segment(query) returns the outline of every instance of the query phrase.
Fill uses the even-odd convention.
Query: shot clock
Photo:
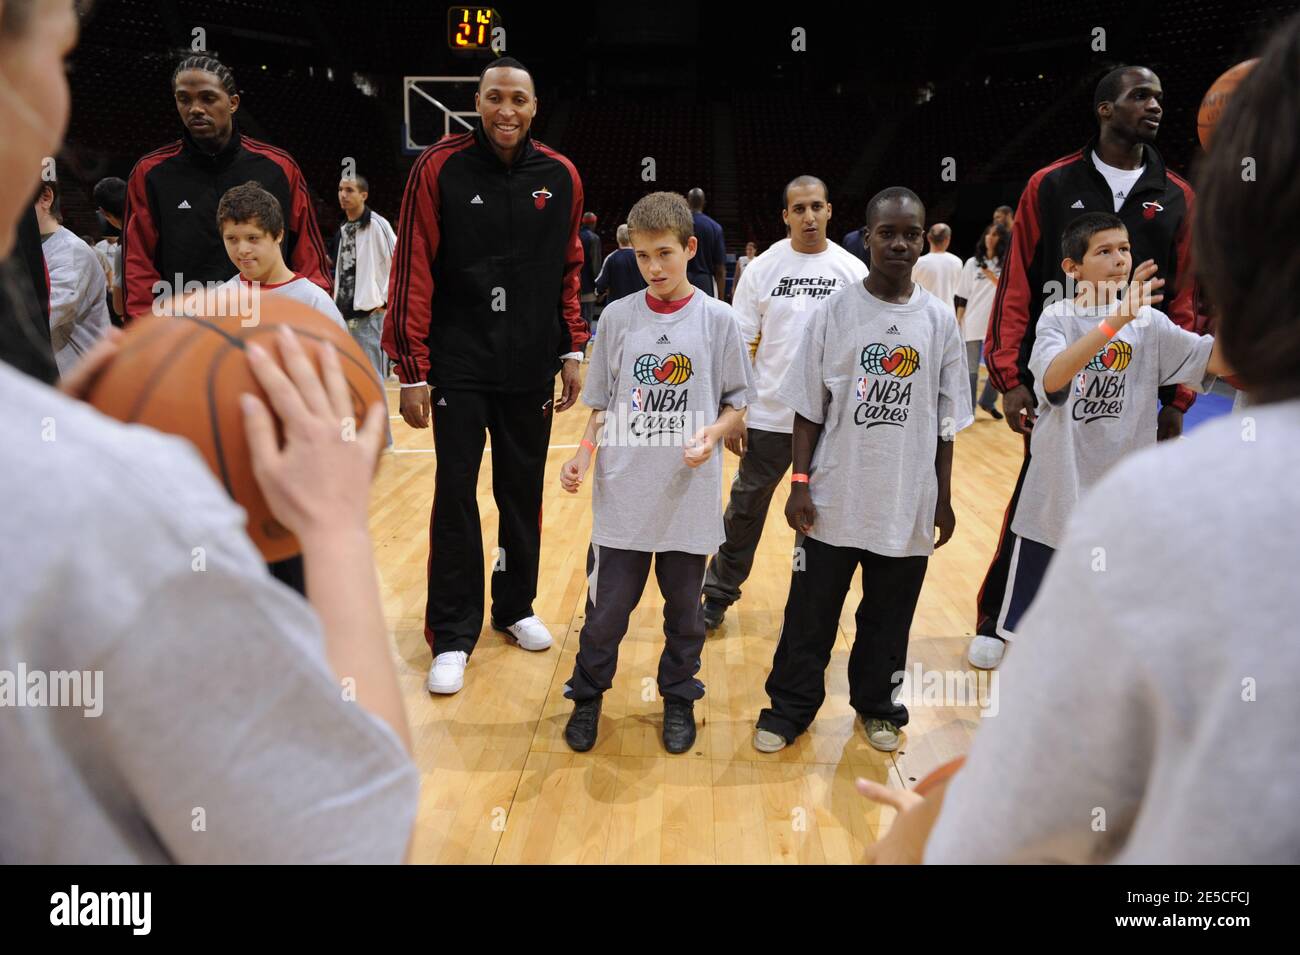
[[[487,7],[478,7],[456,6],[448,9],[448,40],[449,48],[456,51],[475,52],[492,52],[493,30],[500,25],[500,17],[494,9]]]

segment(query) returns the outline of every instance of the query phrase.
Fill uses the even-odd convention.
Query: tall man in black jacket
[[[568,159],[528,136],[538,103],[531,75],[517,60],[501,57],[483,70],[475,103],[480,119],[473,131],[445,137],[415,160],[404,195],[390,281],[389,312],[382,342],[402,381],[400,411],[411,428],[427,428],[432,414],[437,464],[431,522],[425,635],[434,657],[427,684],[431,693],[454,693],[462,687],[465,666],[483,624],[483,555],[476,489],[486,432],[491,434],[494,497],[499,511],[499,545],[493,562],[491,623],[529,650],[547,650],[553,638],[533,612],[540,552],[542,486],[553,411],[567,411],[579,396],[579,365],[588,333],[579,308],[579,280],[584,257],[579,231],[584,195],[577,171]],[[556,406],[554,377],[561,373],[564,393]]]

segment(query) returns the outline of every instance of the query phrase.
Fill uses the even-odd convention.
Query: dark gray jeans
[[[579,702],[599,697],[611,686],[616,670],[619,646],[626,633],[631,613],[640,601],[649,574],[652,558],[659,589],[665,600],[664,615],[665,645],[659,662],[657,683],[661,696],[695,701],[704,695],[704,684],[697,679],[706,632],[699,600],[706,556],[681,552],[648,552],[625,550],[593,544],[589,546],[586,618],[579,637],[579,648],[573,673],[563,689],[565,697]]]

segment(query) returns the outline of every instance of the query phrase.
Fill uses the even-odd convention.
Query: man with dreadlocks
[[[228,189],[254,180],[276,197],[284,214],[283,258],[293,271],[333,295],[324,246],[305,180],[295,160],[284,151],[241,134],[235,116],[241,101],[232,71],[214,57],[195,55],[179,62],[172,80],[174,101],[185,129],[181,139],[145,155],[136,164],[129,177],[122,235],[126,321],[150,312],[157,297],[167,300],[190,282],[225,282],[238,272],[226,251],[217,223],[218,202]],[[301,556],[269,565],[275,577],[302,594],[306,590]]]
[[[157,283],[163,283],[165,298],[182,291],[185,282],[223,282],[237,271],[226,253],[216,222],[218,200],[228,189],[254,180],[276,196],[285,214],[284,259],[294,271],[332,294],[326,254],[305,179],[293,158],[287,152],[241,134],[235,115],[241,103],[237,85],[230,69],[212,56],[194,55],[181,60],[173,74],[172,93],[184,130],[181,139],[145,155],[136,164],[129,178],[122,239],[127,320],[150,312],[158,294]]]

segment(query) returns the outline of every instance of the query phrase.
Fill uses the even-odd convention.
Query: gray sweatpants
[[[664,614],[665,644],[658,667],[658,688],[661,696],[693,700],[704,696],[704,684],[697,679],[706,632],[699,598],[707,556],[680,552],[653,553],[612,548],[592,543],[589,548],[586,618],[581,631],[575,668],[564,689],[564,697],[577,701],[595,699],[611,686],[616,671],[619,646],[627,630],[630,616],[642,597],[653,557],[656,579],[665,601]]]
[[[370,360],[381,382],[387,378],[388,370],[388,359],[381,346],[382,332],[385,315],[385,310],[381,308],[356,318],[347,319],[348,329],[353,338]]]
[[[731,486],[729,501],[724,515],[725,541],[709,565],[703,589],[706,596],[721,604],[730,605],[741,598],[741,586],[750,574],[773,494],[792,462],[792,438],[791,434],[750,429],[747,433],[747,449],[740,461],[739,471]]]

